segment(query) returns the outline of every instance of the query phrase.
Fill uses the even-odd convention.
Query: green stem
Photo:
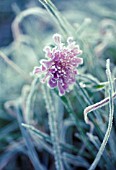
[[[108,58],[106,65],[106,73],[108,78],[109,84],[109,118],[108,127],[104,138],[100,148],[98,152],[94,161],[89,169],[90,170],[94,170],[96,167],[102,155],[104,150],[109,138],[111,132],[113,119],[114,108],[112,95],[113,93],[113,87],[111,75],[110,68],[110,61]]]
[[[54,151],[55,162],[56,170],[63,170],[62,157],[61,152],[59,139],[58,130],[56,119],[56,114],[53,102],[52,103],[52,99],[49,89],[46,90],[44,86],[43,85],[42,89],[46,105],[46,106],[48,113],[48,118],[50,130],[51,138],[53,145],[53,153]]]

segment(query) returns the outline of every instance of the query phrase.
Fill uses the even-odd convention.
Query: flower
[[[69,37],[67,40],[67,46],[64,45],[61,41],[61,35],[59,34],[55,34],[54,33],[53,38],[55,45],[55,47],[51,49],[51,47],[50,46],[46,46],[44,49],[45,55],[46,53],[47,60],[43,59],[40,62],[41,66],[39,67],[34,67],[33,74],[40,75],[44,74],[45,75],[43,79],[42,80],[43,84],[48,78],[48,84],[50,88],[53,88],[58,87],[59,93],[60,96],[64,95],[67,90],[68,93],[70,85],[73,85],[76,81],[75,77],[77,74],[77,67],[81,64],[83,63],[83,59],[76,56],[82,54],[82,52],[79,48],[79,47],[73,39],[73,37]]]

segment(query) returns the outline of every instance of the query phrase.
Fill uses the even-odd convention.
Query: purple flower
[[[79,47],[73,39],[74,38],[70,37],[67,40],[67,45],[65,46],[61,41],[61,35],[57,34],[55,34],[54,33],[53,38],[55,45],[55,46],[52,50],[51,47],[47,46],[44,48],[44,52],[46,53],[47,60],[42,59],[40,62],[41,66],[39,67],[34,67],[33,74],[41,75],[43,74],[45,75],[43,79],[42,80],[43,84],[48,78],[48,84],[50,88],[53,88],[58,87],[59,93],[60,96],[64,95],[66,91],[69,91],[69,87],[74,84],[76,80],[75,77],[77,74],[77,67],[81,64],[83,63],[83,59],[76,56],[82,54],[82,52],[79,48]]]

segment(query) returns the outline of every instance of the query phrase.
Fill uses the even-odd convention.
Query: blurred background
[[[45,138],[41,139],[41,134],[39,138],[33,135],[31,137],[27,130],[22,129],[21,124],[27,120],[25,109],[26,101],[31,87],[30,87],[33,77],[29,76],[35,66],[39,65],[39,60],[44,58],[43,48],[47,44],[52,46],[52,35],[57,32],[62,33],[62,29],[46,10],[38,0],[0,0],[0,52],[0,79],[0,170],[24,170],[26,169],[31,170],[35,169],[33,164],[33,160],[30,155],[31,151],[34,154],[46,170],[55,170],[51,145],[52,144],[48,144]],[[84,75],[88,76],[88,79],[83,77],[80,78],[91,99],[94,103],[99,101],[108,95],[107,86],[97,86],[91,81],[89,79],[99,84],[101,82],[106,82],[107,79],[105,71],[106,67],[106,59],[110,58],[111,62],[111,69],[113,78],[116,78],[116,11],[115,13],[116,5],[116,0],[79,0],[51,0],[64,17],[69,21],[70,25],[74,27],[77,34],[75,38],[79,43],[84,52],[83,56],[85,65],[78,71]],[[68,166],[65,165],[67,170],[87,170],[95,157],[106,129],[106,124],[108,120],[108,113],[106,114],[107,107],[102,111],[98,121],[94,118],[101,130],[102,135],[101,136],[97,148],[94,142],[89,144],[93,151],[91,151],[84,146],[81,146],[82,143],[79,130],[78,135],[73,122],[62,104],[58,101],[60,114],[59,123],[62,119],[65,134],[66,138],[66,142],[78,148],[85,148],[82,154],[78,151],[79,158],[74,158],[69,155],[67,156]],[[30,123],[42,132],[46,134],[50,134],[48,124],[47,113],[44,100],[42,97],[41,88],[39,85],[39,94],[35,94],[37,100],[33,99],[33,112],[30,119]],[[110,170],[109,167],[112,166],[112,170],[116,168],[116,131],[115,126],[112,133],[112,138],[108,145],[103,161],[102,159],[97,169],[105,169]],[[71,101],[73,104],[74,111],[78,114],[77,118],[81,121],[80,126],[85,134],[85,139],[88,140],[85,132],[87,132],[89,128],[83,122],[83,110],[79,103],[81,103],[85,108],[87,105],[82,98],[77,102],[75,95],[71,93]],[[116,123],[116,114],[114,117],[114,126]],[[96,135],[100,136],[96,129],[95,134]],[[76,153],[71,151],[71,154],[77,155]],[[67,27],[67,32],[72,27]],[[36,145],[36,151],[32,148]],[[29,139],[29,143],[27,142],[25,138]],[[107,166],[103,165],[107,162]],[[28,151],[30,147],[32,150]],[[109,157],[111,157],[112,161],[110,160]],[[76,138],[74,134],[78,136]]]
[[[86,17],[91,18],[96,21],[99,21],[105,18],[115,18],[115,13],[116,5],[115,0],[107,1],[109,0],[101,0],[103,1],[97,0],[93,2],[92,0],[83,0],[79,1],[73,0],[72,1],[68,0],[67,1],[63,0],[53,0],[52,2],[55,4],[60,11],[72,11],[69,17],[73,12],[78,21],[82,21]],[[1,0],[0,5],[0,46],[2,47],[7,45],[14,40],[13,39],[11,28],[11,24],[14,19],[18,13],[28,8],[32,7],[41,6],[39,2],[36,0],[13,0],[9,0],[11,1],[5,0],[3,1]]]

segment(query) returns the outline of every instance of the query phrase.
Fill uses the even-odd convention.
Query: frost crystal
[[[44,51],[46,54],[47,60],[42,59],[40,62],[41,66],[39,67],[34,67],[33,74],[35,74],[39,75],[43,74],[45,75],[43,79],[42,80],[43,84],[48,78],[48,84],[50,88],[53,88],[58,87],[59,93],[60,96],[64,95],[66,91],[69,91],[69,87],[74,84],[76,80],[75,77],[77,74],[77,67],[81,64],[83,63],[83,59],[76,56],[82,54],[82,52],[79,48],[79,47],[73,39],[73,37],[69,37],[67,40],[67,46],[64,45],[61,41],[61,35],[57,34],[54,34],[53,36],[54,44],[55,42],[55,46],[52,50],[50,46],[46,46],[44,49]]]

